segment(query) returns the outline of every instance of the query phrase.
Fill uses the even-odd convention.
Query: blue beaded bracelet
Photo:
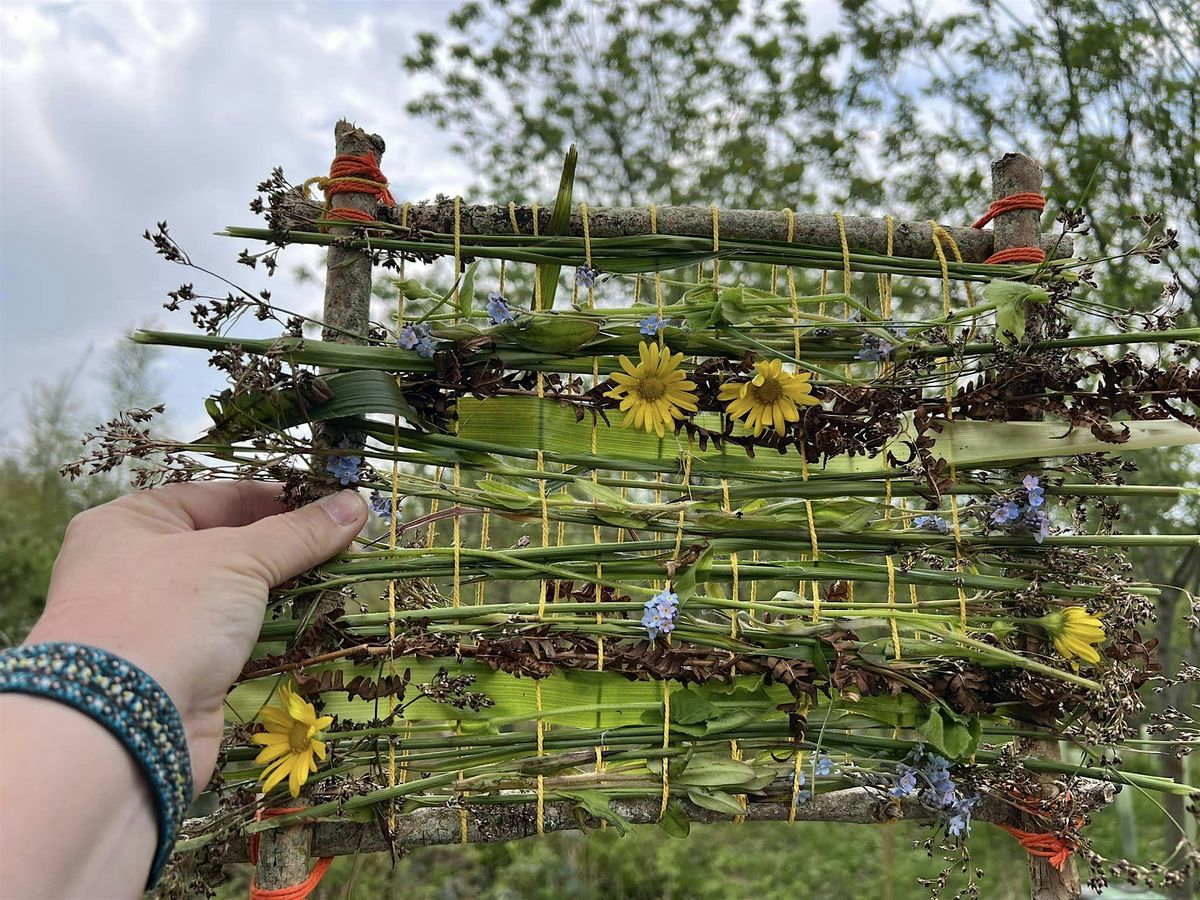
[[[0,691],[36,695],[64,703],[90,716],[116,736],[136,760],[149,781],[156,800],[159,840],[146,889],[154,886],[163,871],[174,844],[176,833],[192,801],[193,783],[186,736],[179,713],[168,695],[152,677],[123,659],[98,648],[72,643],[43,643],[0,651]]]

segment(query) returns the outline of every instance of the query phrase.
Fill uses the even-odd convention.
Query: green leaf
[[[575,145],[571,145],[565,157],[558,191],[547,231],[547,235],[562,235],[568,232],[572,203],[573,185],[578,155]],[[544,264],[537,267],[542,309],[553,309],[561,266]]]
[[[1026,304],[1030,302],[1047,303],[1049,299],[1047,292],[1036,285],[1000,280],[989,282],[983,290],[985,301],[996,306],[997,315],[996,332],[997,338],[1001,343],[1010,344],[1023,338],[1025,334]]]
[[[564,353],[575,349],[594,339],[599,331],[599,325],[594,319],[575,316],[550,314],[542,316],[527,317],[511,333],[513,341],[525,349],[549,353]]]
[[[590,817],[608,822],[616,828],[620,834],[624,835],[630,826],[629,822],[611,808],[608,798],[599,790],[580,790],[576,791],[559,792],[561,796],[575,801],[575,810],[584,812]]]
[[[717,709],[696,692],[685,687],[681,690],[675,691],[670,695],[670,716],[672,723],[687,725],[695,724],[703,722],[717,714]]]
[[[462,276],[457,299],[457,317],[462,320],[468,320],[473,310],[475,290],[475,277],[479,262],[474,260],[467,268]]]
[[[659,827],[672,837],[679,838],[686,838],[690,832],[690,822],[679,803],[670,801],[662,817],[658,823]]]
[[[742,785],[755,779],[757,774],[753,768],[747,764],[727,757],[716,757],[709,756],[694,758],[684,773],[675,780],[680,784],[705,787]]]
[[[741,804],[729,793],[698,788],[689,788],[686,793],[690,801],[697,806],[728,815],[737,816],[745,814]]]

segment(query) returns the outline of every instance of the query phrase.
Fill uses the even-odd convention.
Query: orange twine
[[[252,880],[249,892],[249,900],[305,900],[315,889],[326,873],[333,860],[332,856],[318,859],[305,880],[298,884],[278,889],[262,889]],[[307,807],[274,807],[257,810],[255,817],[256,821],[267,818],[304,811]],[[249,862],[257,866],[259,847],[259,834],[255,833],[249,837]]]
[[[1031,856],[1047,859],[1055,869],[1062,871],[1070,858],[1074,848],[1069,842],[1056,834],[1029,832],[1007,824],[996,823],[1001,828],[1011,834]]]
[[[377,162],[372,156],[338,155],[331,164],[329,177],[322,183],[328,202],[336,195],[355,193],[372,195],[381,203],[388,206],[395,206],[395,201],[388,188],[388,183]],[[327,211],[326,218],[366,222],[376,221],[374,216],[349,207],[333,207]]]
[[[1020,192],[994,201],[990,204],[987,212],[971,226],[977,229],[982,228],[1000,214],[1023,209],[1037,210],[1040,214],[1044,209],[1046,201],[1044,196],[1035,192]],[[1014,263],[1039,263],[1045,261],[1045,253],[1040,247],[1017,247],[993,253],[985,262],[989,264]]]

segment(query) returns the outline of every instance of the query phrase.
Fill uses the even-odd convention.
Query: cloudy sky
[[[101,372],[107,351],[134,326],[150,323],[172,330],[190,330],[186,316],[163,312],[164,292],[195,276],[156,258],[141,234],[162,218],[194,258],[253,287],[267,286],[264,276],[234,265],[238,244],[210,234],[227,224],[253,224],[246,203],[272,166],[281,163],[293,181],[328,170],[334,121],[343,116],[389,138],[384,167],[399,198],[462,191],[470,181],[461,163],[446,151],[447,141],[429,126],[405,117],[404,105],[422,87],[403,76],[399,61],[419,30],[438,29],[457,2],[325,3],[244,2],[0,4],[0,452],[11,449],[23,431],[23,397],[33,382],[51,380],[85,361],[79,378],[85,398],[102,404]],[[167,350],[158,369],[175,426],[199,426],[202,397],[220,385],[199,351]],[[313,287],[299,288],[283,273],[270,285],[282,305],[313,308]]]

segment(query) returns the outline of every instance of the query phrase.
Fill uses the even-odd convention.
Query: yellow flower
[[[256,764],[268,763],[258,779],[265,780],[264,793],[268,792],[284,778],[288,778],[290,794],[297,798],[301,787],[311,774],[318,770],[314,756],[324,762],[327,756],[325,743],[314,737],[333,722],[332,716],[317,717],[313,704],[305,701],[286,685],[282,685],[278,691],[279,707],[267,706],[261,712],[266,731],[252,735],[253,741],[264,746],[256,758]]]
[[[751,381],[726,383],[720,387],[719,400],[728,403],[727,412],[734,419],[745,419],[745,427],[756,437],[764,428],[773,427],[779,435],[784,435],[787,423],[799,420],[797,405],[819,405],[819,401],[812,395],[811,373],[794,373],[782,370],[782,360],[772,359],[755,364],[756,375]]]
[[[1063,658],[1069,660],[1077,658],[1093,664],[1098,663],[1102,657],[1092,644],[1101,644],[1107,636],[1100,620],[1102,614],[1091,615],[1083,607],[1073,606],[1043,616],[1038,621],[1052,640],[1057,651]]]
[[[619,360],[624,372],[615,372],[610,376],[617,386],[605,394],[620,401],[620,410],[626,413],[623,425],[653,431],[663,438],[667,426],[673,425],[673,419],[682,419],[685,411],[693,412],[697,409],[696,400],[691,394],[697,389],[678,368],[683,357],[682,353],[672,355],[669,349],[656,343],[648,344],[644,341],[639,344],[639,363],[635,366],[628,357],[622,355]]]

